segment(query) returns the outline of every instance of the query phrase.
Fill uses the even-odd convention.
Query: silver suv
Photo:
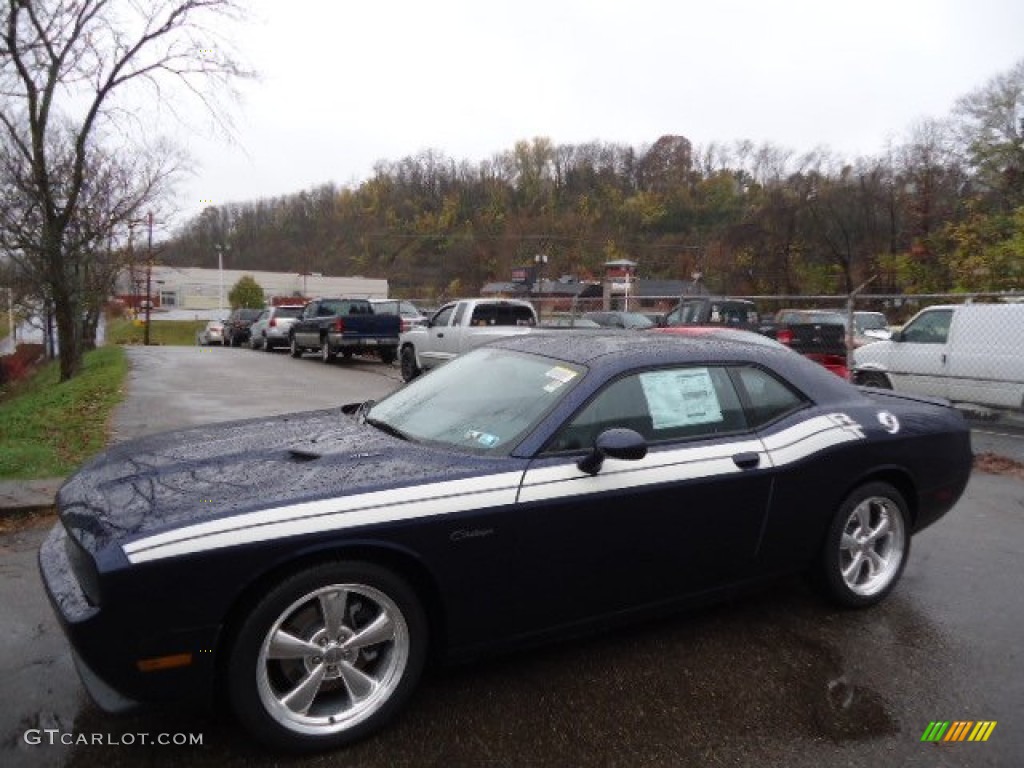
[[[252,349],[262,349],[269,352],[278,347],[286,347],[289,343],[289,328],[302,313],[303,305],[283,305],[270,307],[263,311],[252,325],[249,344]]]

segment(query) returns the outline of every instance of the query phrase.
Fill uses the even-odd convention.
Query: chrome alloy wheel
[[[846,587],[855,594],[864,597],[870,597],[886,589],[899,574],[904,559],[906,546],[906,534],[903,515],[894,500],[882,496],[869,496],[858,503],[847,519],[839,543],[839,568]]]
[[[410,655],[410,633],[405,617],[392,599],[376,588],[361,584],[334,584],[316,590],[301,597],[284,610],[267,633],[258,653],[257,687],[264,709],[280,726],[296,734],[320,736],[346,731],[371,717],[387,702],[402,680]]]

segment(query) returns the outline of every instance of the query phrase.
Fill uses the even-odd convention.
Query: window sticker
[[[498,444],[500,440],[498,436],[474,430],[470,430],[465,433],[465,439],[474,441],[475,442],[486,448],[491,448]]]
[[[641,382],[655,430],[719,422],[723,420],[722,409],[709,372],[705,367],[681,370],[650,372],[641,375]]]
[[[554,379],[564,384],[568,383],[574,379],[578,373],[570,369],[559,366],[557,366],[550,369],[545,373],[548,378]]]
[[[571,381],[578,375],[575,371],[560,366],[556,366],[548,370],[545,375],[551,380],[547,385],[543,387],[545,392],[552,393]]]

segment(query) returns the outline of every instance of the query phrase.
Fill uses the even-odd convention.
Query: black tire
[[[263,341],[263,345],[262,347],[265,352],[273,352],[274,347],[270,342],[269,337],[264,337]]]
[[[342,357],[346,360],[351,360],[354,353],[352,349],[343,349],[341,352]]]
[[[383,364],[388,365],[393,364],[397,356],[397,352],[395,347],[382,347],[380,350],[380,358]]]
[[[274,748],[300,752],[327,750],[353,742],[377,730],[401,708],[417,684],[427,657],[428,621],[414,591],[396,574],[370,562],[322,564],[287,578],[268,592],[242,620],[230,646],[227,664],[228,697],[235,716],[253,736]],[[331,605],[340,608],[332,617]]]
[[[834,517],[821,553],[818,569],[818,581],[830,599],[842,607],[859,608],[873,605],[884,599],[893,589],[901,576],[909,557],[911,541],[908,507],[901,493],[887,482],[870,482],[858,488],[845,499]]]
[[[408,382],[420,375],[421,371],[417,364],[414,350],[412,346],[406,346],[401,349],[400,356],[400,364],[401,374],[404,381]]]
[[[877,371],[868,371],[860,374],[859,379],[859,384],[863,386],[872,387],[882,389],[892,389],[892,385],[888,378],[884,373]]]
[[[320,349],[322,362],[329,364],[333,362],[335,355],[331,348],[327,338],[323,337],[321,340],[321,345]]]
[[[302,355],[302,349],[298,347],[298,346],[295,338],[293,334],[290,338],[289,347],[290,345],[290,353],[291,357],[296,358],[300,358]]]

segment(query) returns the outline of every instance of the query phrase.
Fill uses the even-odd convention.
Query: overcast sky
[[[772,143],[801,152],[824,145],[849,158],[880,153],[889,138],[899,139],[918,119],[948,116],[956,100],[1024,59],[1024,0],[492,0],[252,0],[253,20],[231,31],[238,51],[262,79],[242,85],[243,100],[235,110],[236,144],[197,131],[186,143],[197,164],[197,175],[180,188],[181,222],[205,207],[294,193],[326,182],[352,186],[369,177],[376,160],[397,160],[428,148],[475,163],[512,148],[517,140],[543,136],[558,144],[613,142],[640,147],[665,134],[683,134],[696,145],[742,139]]]

